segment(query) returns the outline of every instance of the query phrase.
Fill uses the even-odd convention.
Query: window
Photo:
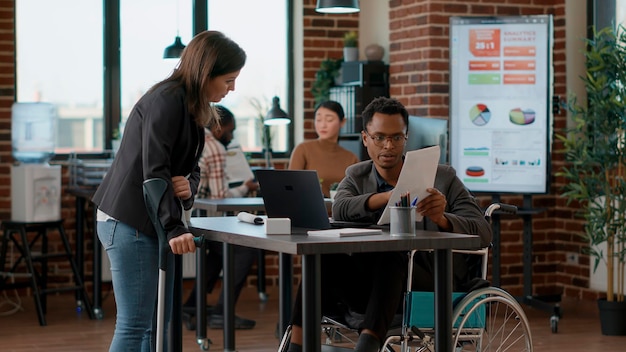
[[[616,0],[616,24],[626,26],[626,0]]]
[[[104,20],[103,0],[31,0],[16,2],[17,72],[17,99],[21,102],[37,101],[50,102],[57,105],[59,114],[56,154],[62,154],[77,151],[101,151],[106,144],[104,140],[106,123],[103,119],[105,101],[117,102],[117,99],[105,99],[103,84],[103,24],[112,22]],[[237,81],[236,90],[220,103],[232,110],[237,119],[236,141],[248,152],[263,151],[262,132],[259,115],[266,113],[274,96],[279,96],[282,110],[289,111],[287,92],[288,72],[288,0],[251,1],[245,0],[208,0],[208,29],[221,31],[234,40],[247,52],[248,60]],[[116,123],[110,128],[123,130],[124,123],[134,104],[152,85],[168,76],[177,64],[177,59],[163,59],[163,50],[173,43],[177,33],[186,45],[192,38],[193,1],[179,0],[119,0],[120,22],[120,78],[118,87],[112,87],[110,91],[119,93],[121,113],[119,127]],[[292,126],[280,126],[271,128],[273,152],[287,152],[293,144]],[[60,7],[73,11],[57,11]]]
[[[124,124],[136,102],[151,86],[167,77],[176,66],[178,59],[164,59],[163,54],[166,47],[174,43],[175,38],[178,34],[185,45],[191,40],[192,34],[192,1],[170,0],[120,0],[120,86],[121,122],[119,128],[122,133]]]
[[[17,102],[48,102],[56,105],[59,117],[56,136],[56,153],[66,153],[72,150],[90,151],[103,149],[103,79],[102,70],[103,44],[102,33],[103,21],[102,0],[32,0],[30,1],[16,1],[16,62]],[[62,7],[72,11],[59,11]]]
[[[252,1],[246,0],[209,0],[208,17],[209,29],[221,31],[240,45],[247,52],[247,61],[236,83],[236,90],[228,95],[221,103],[232,111],[236,118],[235,140],[241,145],[244,151],[259,152],[263,150],[262,131],[259,114],[265,115],[271,106],[273,96],[279,97],[282,110],[288,111],[287,100],[287,1],[283,0]],[[274,152],[284,152],[290,149],[289,126],[271,126],[271,147]]]
[[[616,26],[624,21],[624,7],[626,4],[626,0],[613,0],[609,1],[605,0],[587,0],[587,8],[588,24],[587,37],[592,39],[593,35],[592,31],[594,26],[597,30],[610,26]]]

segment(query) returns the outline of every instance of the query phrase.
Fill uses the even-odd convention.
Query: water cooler
[[[52,221],[61,219],[61,165],[48,165],[50,158],[54,155],[57,113],[54,105],[47,103],[14,103],[12,107],[12,153],[16,162],[11,168],[11,177],[12,221],[31,222]]]

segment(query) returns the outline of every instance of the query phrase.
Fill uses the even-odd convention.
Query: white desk
[[[320,258],[320,254],[392,251],[407,251],[413,249],[433,249],[435,254],[435,341],[436,351],[451,351],[452,324],[451,320],[452,310],[452,249],[476,249],[480,247],[480,237],[469,235],[418,230],[415,237],[390,237],[386,231],[383,235],[333,238],[307,237],[305,229],[294,229],[292,235],[266,235],[263,226],[239,222],[234,216],[221,218],[191,218],[191,231],[197,236],[202,235],[207,239],[224,243],[224,281],[225,299],[224,316],[225,320],[224,331],[224,347],[226,351],[235,351],[234,332],[234,307],[232,297],[233,286],[232,271],[233,262],[232,245],[240,245],[294,255],[302,255],[303,315],[303,343],[304,351],[320,351],[321,347]],[[281,295],[280,305],[281,319],[285,319],[284,313],[293,302],[283,300]],[[281,271],[280,284],[282,290],[286,288],[291,289],[292,281],[284,281]]]
[[[222,212],[226,215],[242,211],[249,212],[261,212],[265,211],[265,204],[262,197],[237,197],[233,198],[214,199],[204,198],[197,198],[194,202],[194,208],[206,210],[210,213]],[[263,301],[267,301],[267,295],[265,291],[265,250],[259,251],[259,258],[257,262],[257,287],[259,294],[259,298]],[[293,263],[291,254],[285,253],[279,253],[280,270],[280,276],[286,280],[292,280],[293,276]],[[291,312],[286,311],[280,318],[280,333],[282,334],[287,328]],[[291,306],[292,294],[291,290],[284,289],[280,291],[280,299],[284,301],[286,305]],[[325,198],[324,201],[330,213],[333,202],[330,198]]]

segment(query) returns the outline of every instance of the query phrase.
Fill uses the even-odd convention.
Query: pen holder
[[[394,206],[390,208],[390,235],[395,236],[415,236],[415,215],[416,207],[406,207]]]

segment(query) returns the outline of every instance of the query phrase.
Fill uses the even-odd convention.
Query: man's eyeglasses
[[[391,141],[393,146],[403,146],[407,140],[407,136],[404,134],[398,134],[389,136],[380,134],[370,135],[366,129],[364,132],[369,138],[371,138],[375,145],[379,147],[384,147],[387,141]]]

